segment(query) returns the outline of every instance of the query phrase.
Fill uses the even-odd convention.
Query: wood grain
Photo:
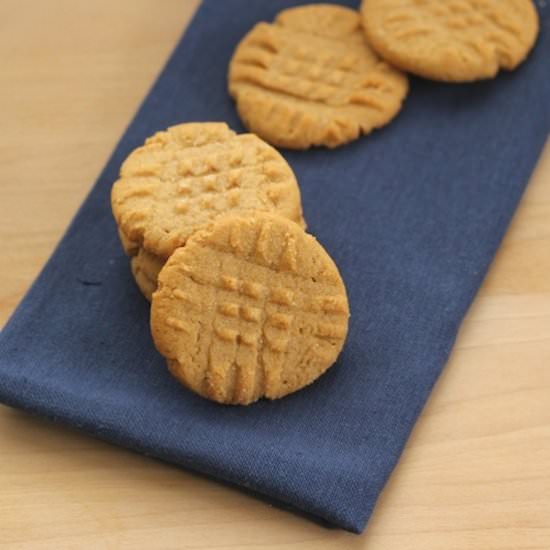
[[[365,534],[360,537],[322,527],[219,484],[0,406],[0,547],[12,549],[207,549],[264,548],[294,550],[351,548],[375,550],[549,550],[550,541],[550,150],[548,146],[485,284],[465,322],[452,357],[429,402]],[[46,0],[3,0],[0,4],[0,106],[3,130],[0,140],[3,180],[0,186],[0,233],[3,243],[0,318],[3,324],[46,260],[169,53],[197,3],[189,0]]]

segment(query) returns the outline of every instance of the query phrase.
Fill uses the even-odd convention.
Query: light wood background
[[[485,284],[465,322],[450,363],[441,378],[364,535],[358,536],[325,528],[203,478],[92,439],[84,435],[0,406],[0,547],[12,549],[251,549],[486,550],[550,550],[550,148],[549,144]],[[0,159],[2,170],[0,189],[0,236],[2,240],[0,300],[0,322],[4,323],[51,252],[176,41],[198,2],[194,0],[1,0],[0,5]]]

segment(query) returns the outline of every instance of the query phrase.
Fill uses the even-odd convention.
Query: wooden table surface
[[[366,533],[360,536],[325,528],[209,480],[107,444],[0,405],[0,548],[19,549],[171,549],[269,549],[468,550],[550,550],[550,147],[549,143],[488,277],[465,322],[453,354],[380,501]],[[196,0],[1,0],[0,5],[0,111],[1,115],[0,156],[3,175],[0,187],[0,234],[3,244],[0,295],[0,320],[3,325],[45,262],[165,60],[197,4]]]

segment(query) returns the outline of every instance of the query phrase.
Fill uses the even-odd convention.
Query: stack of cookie
[[[153,135],[126,159],[112,191],[112,206],[123,247],[131,259],[132,274],[145,297],[152,302],[151,325],[154,342],[176,378],[195,393],[221,403],[248,404],[262,397],[279,398],[310,384],[335,362],[347,336],[349,309],[345,288],[336,265],[317,241],[305,232],[299,188],[290,166],[271,145],[297,149],[340,146],[390,122],[399,111],[409,88],[405,71],[436,80],[462,82],[495,76],[499,68],[514,69],[526,56],[536,40],[539,19],[531,0],[363,0],[361,13],[337,5],[315,4],[285,10],[271,23],[259,22],[240,42],[229,66],[229,88],[242,121],[254,133],[237,135],[223,123],[184,123]]]
[[[494,77],[500,68],[512,70],[523,61],[533,46],[538,32],[538,15],[531,0],[363,0],[360,13],[345,7],[328,4],[312,4],[281,11],[273,23],[260,22],[242,39],[235,52],[229,68],[229,89],[243,123],[253,132],[274,145],[296,149],[306,149],[312,146],[336,147],[389,123],[399,111],[408,91],[406,72],[441,81],[464,82]]]
[[[144,145],[131,153],[121,167],[120,178],[112,187],[112,207],[124,249],[131,258],[132,272],[143,294],[150,300],[155,289],[158,274],[166,261],[176,248],[184,246],[188,238],[198,229],[211,224],[220,214],[256,211],[274,212],[295,222],[304,227],[299,187],[293,172],[287,163],[277,151],[253,134],[236,134],[223,123],[190,123],[174,126],[147,139]]]
[[[112,207],[124,249],[131,258],[132,273],[143,295],[152,302],[151,329],[156,346],[166,358],[169,369],[185,385],[198,394],[221,403],[248,404],[262,397],[274,399],[295,391],[312,382],[334,363],[343,345],[347,332],[349,311],[345,287],[334,263],[319,243],[305,232],[299,188],[291,168],[277,151],[253,134],[236,134],[223,123],[191,123],[177,125],[153,136],[127,158],[112,189]]]

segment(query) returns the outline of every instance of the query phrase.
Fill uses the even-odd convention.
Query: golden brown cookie
[[[500,68],[511,70],[517,67],[525,58],[533,46],[538,32],[538,15],[531,0],[363,0],[361,9],[364,29],[370,44],[384,59],[402,69],[418,75],[437,80],[461,82],[494,77]]]
[[[263,22],[258,24],[245,36],[236,49],[229,68],[229,91],[235,100],[240,117],[249,129],[274,145],[297,149],[305,149],[313,145],[339,146],[388,123],[399,111],[408,89],[407,77],[381,60],[367,44],[362,32],[359,14],[351,9],[331,4],[315,4],[283,10],[272,24]]]
[[[192,233],[215,220],[219,216],[228,212],[243,213],[256,210],[271,211],[303,224],[299,187],[291,168],[277,151],[253,134],[236,134],[223,123],[190,123],[174,126],[147,139],[144,145],[131,153],[121,167],[120,178],[113,186],[111,195],[113,214],[118,224],[125,249],[134,255],[140,247],[153,255],[166,259],[178,246],[183,246]]]
[[[157,287],[158,276],[165,262],[165,260],[150,253],[141,248],[137,252],[131,259],[131,269],[135,280],[139,288],[148,301],[151,301],[152,295]]]
[[[248,404],[262,397],[275,399],[300,389],[314,381],[334,363],[342,348],[347,334],[349,311],[345,287],[335,264],[320,244],[293,222],[272,214],[260,213],[253,217],[226,216],[207,229],[199,231],[171,256],[159,275],[159,289],[152,295],[151,328],[156,347],[167,359],[169,369],[184,385],[204,397],[226,404]]]

